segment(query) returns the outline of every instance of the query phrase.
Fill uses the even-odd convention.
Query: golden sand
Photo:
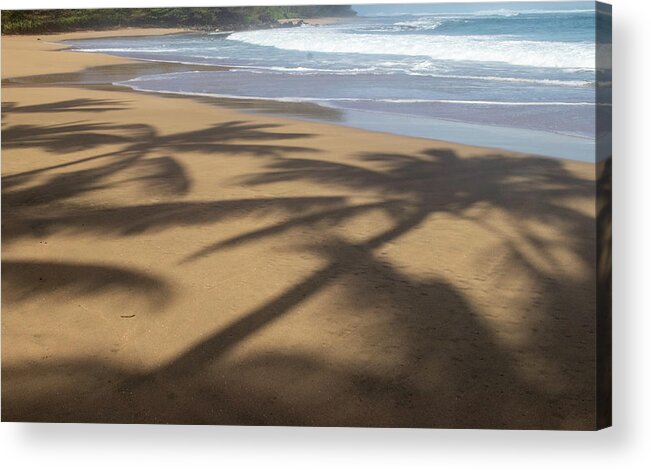
[[[52,86],[2,86],[2,420],[39,421],[256,424],[347,426],[550,428],[594,429],[595,259],[594,165],[245,113],[191,100],[124,91]],[[3,78],[71,71],[128,60],[104,55],[67,52],[53,42],[72,35],[2,37]]]

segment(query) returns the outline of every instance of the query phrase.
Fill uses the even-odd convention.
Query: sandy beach
[[[11,421],[108,422],[280,425],[595,429],[595,165],[248,113],[190,99],[99,87],[2,84],[2,420]],[[55,42],[74,37],[175,33],[179,30],[125,30],[54,35],[2,37],[2,79],[76,71],[130,61],[106,55],[69,52]]]

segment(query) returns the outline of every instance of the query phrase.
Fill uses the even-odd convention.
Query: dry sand
[[[545,428],[594,429],[595,232],[594,165],[249,114],[190,100],[123,91],[46,86],[2,86],[2,420],[36,421],[258,424],[350,426]],[[2,37],[2,77],[44,74],[128,61],[103,55],[64,52],[48,42],[71,36]]]

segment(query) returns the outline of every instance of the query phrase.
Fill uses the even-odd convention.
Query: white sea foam
[[[308,27],[302,28],[238,32],[228,36],[228,40],[295,51],[333,53],[351,53],[383,55],[423,56],[438,60],[463,61],[496,62],[537,67],[583,69],[593,69],[595,61],[595,44],[585,43],[570,43],[551,41],[512,40],[494,36],[470,36],[424,35],[419,37],[370,34],[356,34],[322,28]]]
[[[416,66],[406,70],[398,67],[391,69],[379,67],[356,68],[350,69],[328,69],[297,67],[286,67],[272,66],[268,67],[260,66],[229,66],[233,67],[232,72],[245,72],[262,74],[275,72],[288,74],[313,75],[373,75],[396,74],[402,73],[413,76],[420,76],[444,79],[475,80],[481,81],[515,83],[570,87],[595,87],[595,82],[587,80],[572,80],[523,78],[517,77],[495,76],[460,75],[430,72],[425,68],[420,68]]]
[[[372,67],[348,69],[332,69],[301,67],[267,66],[256,66],[224,65],[231,70],[215,71],[192,71],[172,72],[140,76],[130,80],[134,82],[139,81],[173,80],[185,75],[227,73],[252,73],[263,74],[276,73],[294,75],[375,75],[386,74],[388,70],[378,67]],[[396,73],[404,73],[414,76],[425,76],[435,78],[459,80],[473,80],[494,82],[521,83],[536,85],[542,85],[572,87],[588,87],[603,86],[611,83],[603,81],[598,83],[585,80],[568,80],[542,79],[511,77],[444,74],[421,72],[405,71],[396,68]]]
[[[589,13],[595,12],[595,9],[577,9],[555,10],[535,9],[523,10],[501,9],[496,9],[494,10],[485,10],[472,13],[473,16],[503,16],[507,17],[523,15],[552,14],[566,14]]]
[[[177,52],[181,49],[167,48],[150,48],[135,47],[131,48],[76,48],[72,50],[79,52],[121,53],[127,52],[128,53],[132,52],[135,53],[162,53]]]
[[[179,77],[203,73],[203,71],[183,71],[181,72],[168,72],[160,74],[152,74],[139,76],[125,81],[120,83],[123,84],[142,82],[165,81],[175,80],[179,78]]]
[[[129,81],[168,80],[173,80],[184,75],[226,73],[252,73],[263,74],[276,73],[292,75],[375,75],[387,74],[387,69],[379,67],[373,67],[346,69],[334,69],[299,67],[271,66],[259,66],[223,65],[231,69],[222,71],[194,71],[172,72],[161,74],[146,75],[135,78]],[[424,76],[443,79],[473,80],[495,82],[517,83],[570,87],[592,87],[597,86],[596,82],[584,80],[564,80],[493,76],[461,75],[438,73],[419,72],[395,68],[393,73],[403,73],[414,76]],[[600,82],[598,86],[604,86],[603,84],[608,82]],[[419,68],[424,71],[424,66]],[[412,69],[418,69],[415,65]]]
[[[589,13],[594,13],[596,9],[560,9],[556,10],[534,9],[522,10],[500,9],[486,10],[468,13],[450,12],[420,12],[422,13],[388,11],[363,14],[362,17],[367,17],[371,18],[378,17],[420,16],[435,16],[451,18],[452,17],[457,17],[459,18],[477,16],[509,16],[526,15],[549,14],[566,14]]]
[[[443,22],[443,20],[436,18],[428,18],[426,17],[413,20],[403,21],[394,23],[395,26],[411,28],[421,30],[431,30],[436,28],[440,26]]]
[[[313,97],[279,96],[275,97],[251,95],[243,95],[227,94],[208,92],[199,92],[153,89],[149,87],[141,85],[134,85],[135,82],[142,82],[147,80],[140,79],[140,80],[133,79],[125,81],[113,83],[116,85],[127,86],[137,91],[142,91],[159,93],[220,98],[270,101],[293,102],[314,102],[318,103],[341,102],[375,102],[401,104],[446,104],[469,105],[508,106],[587,106],[594,106],[596,103],[588,102],[538,102],[534,101],[520,102],[488,101],[480,100],[457,100],[435,99],[403,99],[381,98],[361,98],[339,97]]]

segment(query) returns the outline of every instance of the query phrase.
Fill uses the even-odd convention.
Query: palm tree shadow
[[[347,284],[354,293],[350,297],[368,303],[377,296],[377,287],[369,284],[370,279],[395,279],[394,285],[407,285],[382,304],[392,303],[398,311],[417,312],[405,315],[404,322],[387,331],[387,337],[402,329],[414,330],[414,323],[427,319],[418,331],[430,331],[434,322],[445,333],[445,340],[456,342],[455,354],[445,358],[447,379],[442,379],[465,398],[453,420],[444,422],[431,415],[428,426],[454,426],[470,416],[469,426],[559,427],[579,402],[583,413],[591,407],[594,389],[590,346],[593,336],[590,321],[592,282],[590,278],[580,281],[550,278],[549,274],[540,270],[511,238],[521,237],[544,256],[554,258],[549,243],[527,229],[527,222],[555,223],[567,234],[565,242],[587,267],[594,266],[593,219],[562,204],[566,198],[589,197],[595,184],[565,171],[561,162],[542,158],[506,158],[498,154],[461,159],[451,150],[430,149],[417,156],[394,154],[362,154],[362,160],[382,163],[382,172],[352,165],[302,159],[276,159],[269,164],[272,171],[248,178],[247,184],[258,185],[285,181],[302,180],[357,189],[371,187],[384,196],[395,198],[393,202],[323,211],[240,235],[204,248],[187,258],[186,262],[232,246],[248,243],[285,232],[297,226],[344,220],[366,210],[384,207],[395,222],[394,226],[360,244],[340,241],[335,249],[314,246],[314,253],[328,261],[325,267],[259,308],[192,347],[166,366],[138,379],[131,385],[135,389],[150,381],[160,382],[199,374],[233,347],[305,302],[337,279],[346,278],[360,266],[365,266],[364,276],[350,278]],[[415,229],[432,214],[442,212],[473,220],[466,211],[479,203],[499,208],[518,220],[515,235],[501,234],[511,262],[526,272],[540,287],[542,301],[538,299],[536,320],[541,333],[533,337],[544,357],[562,368],[575,367],[562,379],[565,384],[577,379],[581,382],[568,397],[542,390],[539,385],[523,380],[517,366],[518,358],[497,342],[490,332],[477,319],[481,316],[450,286],[424,286],[420,295],[433,298],[431,304],[414,303],[416,281],[399,276],[375,260],[373,252]],[[435,354],[430,337],[415,335],[403,343],[402,349]],[[496,395],[502,400],[493,404],[490,415],[481,413],[487,399]],[[569,317],[561,313],[578,307],[582,314]],[[592,418],[588,411],[581,418],[588,427]],[[485,389],[480,392],[472,385],[481,380]],[[568,338],[580,338],[580,345],[568,344]],[[463,180],[481,181],[476,186],[463,184]],[[478,218],[476,222],[491,231],[491,226]],[[398,204],[399,210],[389,210],[392,204]],[[446,318],[439,323],[431,318]],[[571,301],[578,293],[580,300]]]
[[[559,161],[541,158],[515,158],[494,154],[462,158],[450,149],[426,149],[419,154],[363,153],[343,164],[316,158],[316,149],[276,143],[312,136],[305,134],[273,131],[275,126],[232,121],[194,131],[163,135],[146,125],[121,128],[110,124],[71,123],[61,126],[11,127],[2,132],[10,148],[38,148],[57,154],[111,145],[119,149],[3,178],[3,209],[12,222],[2,227],[6,242],[63,231],[128,236],[179,226],[207,224],[271,208],[289,215],[290,219],[207,245],[181,260],[185,263],[299,229],[319,230],[334,224],[340,225],[377,210],[384,212],[392,224],[360,242],[324,233],[325,242],[299,248],[324,261],[322,268],[228,325],[210,333],[165,364],[143,373],[119,370],[91,360],[61,362],[86,385],[112,382],[91,398],[75,404],[78,393],[50,398],[20,389],[23,379],[49,380],[46,370],[4,366],[14,396],[25,395],[10,404],[3,393],[4,419],[140,422],[208,422],[213,423],[556,428],[565,426],[567,416],[577,416],[578,427],[591,427],[591,401],[590,334],[578,327],[588,316],[592,280],[550,279],[516,240],[553,260],[555,251],[548,241],[530,230],[529,223],[552,224],[564,233],[567,249],[576,253],[586,267],[594,266],[593,218],[565,204],[568,199],[594,196],[594,183],[569,173]],[[514,220],[515,233],[499,233],[512,263],[542,288],[536,311],[540,331],[530,346],[563,371],[558,393],[522,376],[522,357],[500,342],[465,294],[444,279],[416,279],[377,258],[377,251],[411,233],[437,213],[468,219],[489,231],[495,228],[470,210],[482,205],[499,209]],[[225,360],[228,352],[334,285],[345,285],[348,310],[375,304],[391,313],[381,328],[381,338],[410,360],[404,365],[377,373],[372,361],[334,367],[324,358],[284,352],[283,348],[246,359],[235,369]],[[87,193],[114,188],[126,181],[138,183],[146,191],[168,196],[188,194],[193,184],[175,152],[195,152],[221,156],[248,155],[265,159],[266,171],[242,179],[242,185],[254,186],[294,181],[377,194],[377,201],[352,206],[346,197],[276,198],[232,201],[174,202],[103,208],[79,206],[44,215],[43,209]],[[287,385],[267,376],[297,376],[307,367],[316,368],[313,381],[294,380],[290,396],[268,401]],[[575,319],[565,317],[568,304],[581,310]],[[93,281],[79,284],[81,293],[99,288]],[[569,395],[564,386],[573,379],[580,383]],[[88,275],[89,270],[70,269],[70,277]],[[309,395],[320,405],[312,410],[305,402]],[[254,391],[245,397],[233,392],[242,388]],[[75,166],[91,159],[96,165],[91,168]],[[102,270],[88,277],[105,281]],[[266,364],[265,378],[260,376],[260,364]],[[218,400],[230,404],[225,412]],[[87,137],[81,145],[74,137]],[[422,371],[435,366],[437,373]],[[315,388],[314,382],[331,386]]]

